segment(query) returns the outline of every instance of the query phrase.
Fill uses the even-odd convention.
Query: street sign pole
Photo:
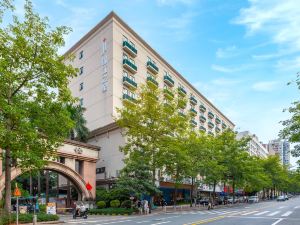
[[[21,193],[17,185],[17,182],[16,185],[14,192],[14,196],[15,196],[17,200],[16,209],[17,213],[16,211],[16,224],[18,225],[19,223],[18,219],[19,221],[19,198],[21,195]]]
[[[16,210],[17,211],[16,216],[16,224],[18,225],[19,223],[18,219],[19,221],[19,200],[18,202],[19,197],[17,197],[17,201]]]

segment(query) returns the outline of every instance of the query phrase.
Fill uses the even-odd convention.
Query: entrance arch
[[[46,165],[43,168],[43,170],[49,170],[57,172],[61,174],[70,180],[80,192],[82,200],[88,199],[92,199],[93,197],[91,191],[87,190],[86,185],[86,183],[80,174],[75,171],[69,167],[61,163],[53,161],[48,161]],[[25,172],[20,169],[21,168],[12,168],[11,175],[11,179],[13,180],[23,173]],[[4,189],[5,177],[3,174],[1,177],[0,175],[0,193],[2,193]]]

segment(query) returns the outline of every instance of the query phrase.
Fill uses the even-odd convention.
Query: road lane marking
[[[206,212],[209,214],[216,214],[216,212]]]
[[[268,216],[273,216],[279,213],[280,213],[280,211],[276,211],[267,215]]]
[[[292,211],[287,211],[287,212],[282,215],[282,216],[286,217],[293,213]]]
[[[135,222],[139,224],[142,223],[147,223],[151,221],[138,221],[140,222]]]
[[[133,221],[131,220],[125,220],[123,221],[118,221],[108,222],[97,224],[98,225],[104,225],[117,223],[121,223]]]
[[[279,219],[275,222],[272,224],[270,225],[275,225],[281,222],[283,219],[281,219],[283,218]]]
[[[297,209],[300,208],[300,206],[296,206],[293,208]]]
[[[161,224],[170,223],[172,221],[166,221],[162,222],[151,224],[152,225],[157,225]]]
[[[283,206],[279,207],[279,209],[281,209],[286,207],[288,206]]]
[[[252,211],[250,212],[249,212],[241,214],[242,215],[248,215],[259,212],[260,211]]]
[[[265,214],[271,212],[269,211],[264,211],[259,213],[253,214],[257,216]]]

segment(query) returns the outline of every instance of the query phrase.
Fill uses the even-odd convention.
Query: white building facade
[[[278,139],[273,140],[269,141],[268,145],[268,150],[271,155],[278,155],[282,164],[288,166],[290,166],[290,143],[286,140]]]
[[[242,131],[244,132],[239,132],[237,135],[237,139],[241,139],[245,137],[249,137],[251,138],[248,144],[248,153],[252,156],[256,156],[262,158],[267,158],[268,154],[268,151],[259,140],[257,136],[254,134],[252,134],[248,131]]]
[[[98,185],[110,184],[119,174],[124,165],[123,161],[124,155],[119,151],[119,147],[125,144],[125,137],[121,136],[121,131],[113,120],[117,115],[116,108],[122,107],[122,100],[132,101],[136,96],[136,90],[142,83],[149,82],[153,82],[167,94],[169,90],[173,90],[189,99],[187,106],[182,109],[183,113],[192,110],[195,116],[193,122],[196,129],[203,130],[211,134],[215,134],[227,128],[234,129],[234,124],[220,111],[210,102],[178,72],[121,19],[113,12],[107,16],[65,53],[65,55],[74,54],[75,60],[69,63],[79,69],[79,76],[70,80],[69,87],[74,97],[80,98],[80,103],[86,110],[84,114],[87,121],[87,126],[91,132],[88,143],[101,147],[100,159],[97,163],[97,167],[96,172]]]

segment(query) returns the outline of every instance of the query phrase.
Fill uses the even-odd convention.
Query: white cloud
[[[276,65],[276,69],[277,68],[281,70],[299,70],[300,68],[300,56],[297,57],[293,59],[283,59],[278,61]]]
[[[246,26],[247,30],[247,35],[253,35],[258,33],[270,35],[270,41],[275,44],[284,49],[291,53],[300,51],[300,4],[299,0],[266,0],[262,1],[256,0],[249,0],[250,6],[247,8],[240,9],[240,16],[233,20],[234,23]],[[261,56],[257,55],[253,58],[260,59],[270,59],[274,58],[281,57],[281,52],[277,53],[267,54]]]
[[[216,52],[216,57],[219,58],[230,58],[238,55],[237,47],[234,45],[230,46],[229,46],[225,48],[219,48]]]
[[[250,64],[244,64],[236,66],[223,66],[215,64],[212,64],[211,67],[211,69],[218,72],[227,73],[232,73],[242,71],[250,68],[254,66]]]
[[[252,85],[252,89],[254,89],[256,91],[261,91],[265,92],[275,90],[273,89],[277,88],[278,82],[276,81],[262,81],[260,82],[255,83]]]

